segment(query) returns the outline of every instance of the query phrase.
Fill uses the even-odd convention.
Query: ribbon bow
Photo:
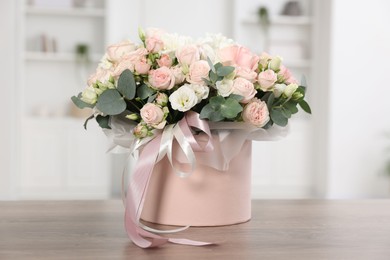
[[[169,125],[164,129],[162,133],[159,133],[142,148],[139,155],[139,158],[127,191],[125,215],[125,228],[130,239],[139,247],[144,248],[156,247],[168,243],[172,243],[197,246],[209,245],[212,243],[182,239],[166,238],[146,230],[139,225],[140,218],[149,182],[153,171],[154,165],[166,155],[178,175],[182,177],[185,177],[192,173],[196,164],[196,160],[194,151],[212,151],[213,149],[211,132],[208,123],[199,118],[199,114],[189,111],[182,120],[175,125]],[[175,139],[191,165],[191,172],[183,172],[175,169],[172,157],[172,145]],[[195,139],[191,128],[196,128],[204,133],[208,136],[208,141],[203,148]]]

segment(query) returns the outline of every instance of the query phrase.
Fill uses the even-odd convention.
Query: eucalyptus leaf
[[[120,94],[116,89],[108,89],[101,94],[98,99],[96,106],[100,111],[107,115],[116,115],[122,113],[126,108],[126,103],[123,98]]]
[[[156,92],[151,88],[146,85],[147,84],[143,84],[137,88],[137,96],[142,99],[145,99],[153,95]]]
[[[221,112],[222,116],[226,118],[231,119],[235,118],[243,109],[239,102],[236,99],[232,98],[227,98],[223,104],[221,106]]]
[[[93,108],[94,106],[94,105],[87,103],[80,99],[80,97],[73,96],[72,95],[71,99],[74,104],[79,108],[82,109],[87,107],[89,108]],[[78,95],[80,96],[80,94]]]
[[[284,108],[280,111],[282,111],[283,116],[287,118],[291,118],[292,113],[291,112],[289,109]]]
[[[285,104],[284,103],[284,107],[290,111],[292,115],[293,114],[294,114],[298,112],[297,104],[298,103],[291,100]]]
[[[96,120],[100,127],[106,129],[111,129],[111,127],[109,125],[109,120],[110,116],[104,116],[98,115],[96,118]]]
[[[289,120],[285,117],[280,109],[272,109],[270,115],[271,118],[274,123],[278,125],[283,127],[287,125],[288,121]]]
[[[224,97],[220,96],[215,96],[209,99],[211,100],[209,102],[213,107],[218,108],[215,106],[219,106],[222,105],[225,101]]]
[[[136,84],[133,73],[128,69],[127,69],[123,71],[119,78],[118,83],[117,89],[126,99],[131,100],[135,97],[136,89]]]
[[[244,98],[243,96],[235,94],[230,94],[229,98],[233,98],[235,100],[239,102],[240,101]]]
[[[157,97],[157,93],[154,94],[150,96],[149,97],[147,101],[149,103],[153,102],[156,98]]]
[[[209,57],[207,57],[207,61],[209,65],[212,72],[216,73],[216,70],[212,62]]]
[[[87,130],[87,125],[89,121],[90,120],[94,118],[94,117],[93,113],[91,116],[87,118],[83,125],[85,130]]]
[[[274,102],[275,96],[273,92],[271,92],[269,96],[267,101],[266,101],[268,109],[270,110],[272,107]]]
[[[224,120],[224,116],[222,116],[220,108],[220,106],[218,106],[216,107],[209,103],[210,104],[205,105],[201,111],[200,116],[201,119],[208,119],[211,121],[217,122],[220,121]]]
[[[300,100],[298,104],[299,104],[302,109],[307,113],[311,114],[311,109],[309,105],[306,101],[302,99],[303,100]]]
[[[218,75],[212,71],[209,72],[209,77],[211,82],[214,83],[218,80]]]
[[[234,67],[230,66],[223,66],[218,68],[216,73],[218,74],[216,75],[223,77],[228,75],[234,71],[235,69]]]

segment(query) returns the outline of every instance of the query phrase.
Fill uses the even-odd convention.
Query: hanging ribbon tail
[[[125,228],[130,239],[133,243],[142,248],[149,248],[161,246],[169,242],[177,244],[197,246],[210,245],[213,243],[196,241],[185,239],[176,239],[163,237],[145,230],[140,227],[139,222],[147,190],[154,166],[159,156],[160,147],[162,136],[160,133],[155,138],[145,145],[140,154],[139,159],[131,179],[128,189],[126,197],[125,222]]]

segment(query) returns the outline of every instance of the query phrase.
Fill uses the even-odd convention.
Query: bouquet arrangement
[[[233,219],[229,224],[250,219],[250,196],[246,185],[250,184],[250,146],[246,140],[267,140],[271,139],[263,134],[275,133],[280,135],[274,124],[282,127],[286,126],[291,116],[299,111],[297,105],[310,114],[310,108],[305,99],[305,86],[299,84],[288,69],[282,63],[281,57],[263,53],[257,56],[248,49],[221,35],[211,35],[195,40],[190,37],[167,33],[157,29],[149,29],[145,31],[139,30],[140,44],[125,41],[109,46],[96,71],[89,79],[86,89],[77,96],[71,98],[78,108],[92,107],[94,111],[87,121],[94,118],[116,145],[120,145],[140,153],[127,193],[125,222],[128,235],[133,242],[143,248],[158,246],[168,242],[195,245],[207,245],[207,243],[182,239],[170,239],[154,234],[155,230],[144,226],[139,222],[150,180],[152,187],[156,182],[152,179],[155,165],[166,158],[179,177],[190,176],[176,169],[173,160],[176,150],[174,144],[180,146],[186,162],[194,172],[195,165],[205,165],[217,170],[203,170],[197,174],[207,174],[209,178],[220,178],[222,172],[227,173],[230,161],[242,152],[241,157],[246,160],[244,169],[240,166],[228,173],[239,177],[234,183],[227,178],[225,189],[231,196],[222,202],[215,200],[212,205],[203,210],[208,212],[205,216],[211,216],[211,211],[222,208],[223,202],[228,203],[226,212],[235,212],[239,219]],[[187,188],[187,197],[199,198],[198,190],[193,192]],[[203,188],[207,203],[212,201],[213,193],[206,193]],[[200,138],[206,136],[206,145],[201,145],[195,136]],[[178,187],[179,194],[170,197],[179,198],[183,195],[183,187]],[[219,190],[224,185],[222,179],[217,179]],[[203,209],[196,208],[196,213],[190,215],[199,214]],[[201,152],[200,159],[196,162],[197,152]],[[188,202],[180,208],[186,211],[185,206],[192,204]],[[244,208],[232,210],[229,209],[236,206]],[[243,183],[243,187],[235,188],[239,183]],[[164,174],[165,177],[176,176],[172,174]],[[227,139],[226,130],[232,135]],[[171,184],[168,191],[174,190]],[[166,197],[157,194],[156,198]],[[244,190],[246,195],[238,194]],[[246,198],[244,202],[239,198]]]
[[[133,134],[140,139],[153,135],[153,130],[161,129],[170,124],[174,124],[181,120],[187,111],[193,111],[200,114],[200,118],[213,121],[245,122],[254,126],[267,129],[273,125],[286,126],[291,115],[298,112],[297,105],[310,114],[310,108],[305,99],[305,86],[300,86],[289,70],[282,63],[281,57],[263,53],[258,56],[248,49],[221,35],[211,35],[195,40],[189,37],[166,33],[157,29],[149,29],[145,32],[139,29],[141,44],[136,44],[130,41],[125,41],[109,46],[96,71],[88,80],[88,84],[85,90],[77,96],[71,98],[78,108],[93,107],[95,112],[89,119],[95,118],[102,128],[110,128],[110,117],[121,115],[137,123],[133,130]]]

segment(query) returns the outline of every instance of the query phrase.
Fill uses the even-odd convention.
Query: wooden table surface
[[[160,260],[169,259],[297,259],[390,259],[390,200],[339,201],[323,200],[265,200],[253,201],[253,219],[247,223],[224,227],[192,228],[175,236],[201,240],[219,242],[214,246],[200,247],[182,246],[169,244],[157,249],[141,249],[133,245],[128,239],[123,226],[123,207],[120,201],[113,201],[11,202],[0,202],[0,259],[41,259],[156,259]]]

